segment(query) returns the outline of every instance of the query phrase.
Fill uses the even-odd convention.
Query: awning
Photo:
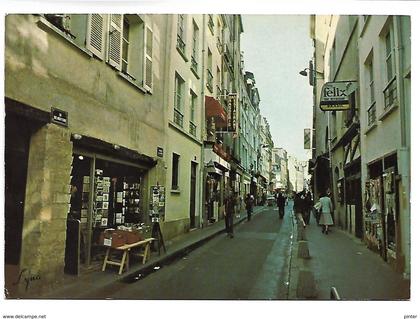
[[[214,162],[212,166],[211,163],[208,167],[207,165],[207,173],[212,174],[220,175],[221,176],[223,175],[223,171],[220,169],[215,167]]]
[[[215,122],[217,127],[225,127],[227,124],[227,117],[226,112],[218,100],[210,96],[205,96],[205,110],[206,118],[213,117],[215,118]]]
[[[82,149],[91,150],[100,154],[106,155],[117,158],[130,161],[134,163],[139,164],[147,168],[153,168],[157,163],[157,161],[151,157],[133,150],[127,148],[123,146],[113,144],[96,138],[83,135],[78,139],[75,138],[73,133],[72,138],[71,137],[74,146]]]
[[[230,164],[218,155],[215,153],[214,153],[212,149],[204,149],[204,155],[205,163],[207,163],[211,166],[214,162],[214,165],[221,169],[226,171],[230,170]]]

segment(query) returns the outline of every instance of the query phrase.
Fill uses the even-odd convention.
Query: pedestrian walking
[[[304,198],[304,203],[303,218],[305,222],[306,225],[309,225],[310,221],[310,218],[313,205],[312,196],[310,191],[308,189],[305,193]]]
[[[278,192],[277,197],[277,202],[279,217],[281,219],[283,219],[284,215],[285,198],[281,192]]]
[[[228,195],[225,200],[225,208],[224,212],[225,222],[226,232],[229,237],[232,238],[234,237],[233,232],[233,219],[235,207],[235,198],[232,192],[229,192]]]
[[[328,234],[328,230],[329,226],[333,225],[333,222],[331,214],[333,210],[332,202],[330,198],[327,196],[325,192],[322,192],[319,201],[320,205],[320,212],[321,210],[320,216],[319,223],[322,227],[322,233]]]
[[[249,192],[246,196],[245,201],[246,208],[247,212],[247,217],[249,222],[251,220],[251,216],[253,211],[254,198],[253,197]]]
[[[303,218],[304,202],[304,193],[302,192],[298,192],[300,193],[295,194],[294,199],[294,212],[297,218],[302,224],[305,229],[306,225],[306,224]]]

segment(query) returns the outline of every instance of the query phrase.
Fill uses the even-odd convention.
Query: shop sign
[[[51,110],[51,122],[53,123],[67,127],[68,127],[68,113],[65,111],[60,110],[56,108],[52,107]]]
[[[320,106],[321,110],[326,111],[339,111],[348,110],[351,108],[350,99],[350,95],[355,91],[356,87],[356,81],[338,81],[336,82],[328,82],[323,85],[321,92],[320,102]]]
[[[230,93],[227,98],[228,117],[228,121],[227,131],[237,133],[238,124],[238,120],[237,118],[238,114],[237,109],[237,94],[235,93]]]
[[[157,156],[159,157],[163,157],[163,148],[159,147],[157,147]]]

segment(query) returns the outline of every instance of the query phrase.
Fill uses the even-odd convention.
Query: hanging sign
[[[328,82],[323,85],[321,92],[320,102],[320,106],[321,110],[326,111],[337,111],[348,110],[351,108],[350,97],[351,93],[355,92],[356,86],[356,81],[338,81],[336,82]]]
[[[227,131],[237,133],[238,126],[238,122],[237,118],[238,114],[237,109],[237,94],[235,93],[230,93],[227,98],[227,109],[228,121]]]
[[[311,145],[311,129],[307,128],[309,129],[304,129],[304,149],[309,149],[311,148],[310,143]]]

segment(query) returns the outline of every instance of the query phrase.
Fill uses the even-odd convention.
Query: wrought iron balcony
[[[396,78],[394,75],[394,77],[389,83],[383,92],[384,96],[385,104],[384,109],[386,110],[393,105],[397,98],[397,87]]]
[[[174,111],[174,122],[181,127],[183,127],[183,120],[184,116],[179,110],[175,108]]]
[[[189,133],[194,136],[196,136],[197,126],[192,122],[190,122],[189,127]]]
[[[185,53],[185,43],[181,36],[178,33],[177,38],[177,47],[184,55]]]

